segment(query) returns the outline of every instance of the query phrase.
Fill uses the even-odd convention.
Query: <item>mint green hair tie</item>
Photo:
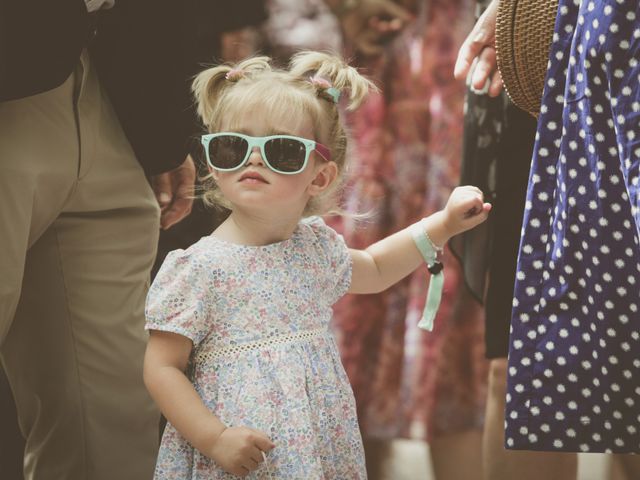
[[[338,104],[341,94],[340,90],[332,86],[332,84],[326,79],[318,76],[314,76],[309,78],[309,80],[314,86],[318,91],[327,93],[332,99],[334,103]]]
[[[330,95],[335,103],[338,104],[341,94],[340,90],[334,87],[329,87],[331,88],[326,89],[326,93]]]
[[[419,328],[429,331],[433,331],[434,320],[440,305],[444,283],[443,264],[437,259],[444,249],[435,246],[427,234],[423,221],[414,224],[409,228],[416,246],[424,259],[431,274],[424,311],[421,319],[418,324]]]

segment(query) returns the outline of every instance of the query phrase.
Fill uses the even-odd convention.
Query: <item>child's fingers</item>
[[[229,474],[230,473],[239,477],[242,478],[246,477],[250,472],[245,469],[244,467],[240,466],[240,467],[227,470]]]
[[[482,191],[482,190],[477,187],[473,186],[470,186],[469,189],[469,194],[474,196],[475,197],[480,199],[481,200],[483,199],[484,195]]]
[[[472,202],[478,200],[482,203],[484,196],[483,192],[479,188],[474,186],[469,185],[465,186],[457,187],[452,194],[453,198],[457,199],[459,203]]]
[[[263,452],[267,452],[273,449],[276,445],[263,433],[258,431],[254,431],[257,433],[257,437],[255,438],[254,445]]]
[[[257,447],[253,447],[248,453],[249,457],[255,462],[258,464],[264,461],[264,459],[263,452],[258,448]]]
[[[478,193],[482,193],[482,191],[477,187],[473,185],[464,185],[457,187],[453,190],[470,191],[476,192]]]
[[[483,206],[483,199],[481,194],[474,193],[471,197],[466,199],[461,205],[463,214],[464,219],[470,218],[482,212],[484,207]]]
[[[482,207],[478,212],[478,213],[468,219],[469,224],[468,225],[468,229],[471,229],[487,220],[489,213],[491,209],[491,204],[486,203]]]
[[[478,216],[480,221],[480,223],[485,221],[488,217],[492,207],[492,205],[488,203],[484,203],[482,207],[482,209]]]
[[[247,458],[242,462],[242,467],[251,472],[255,470],[259,467],[260,462],[256,461],[252,458]]]
[[[487,203],[483,203],[479,208],[474,208],[473,213],[465,216],[465,220],[463,222],[464,230],[469,230],[477,226],[487,220],[489,213],[491,209],[491,204]]]

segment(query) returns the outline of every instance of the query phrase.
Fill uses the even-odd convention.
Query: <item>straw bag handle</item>
[[[505,90],[515,105],[536,117],[540,109],[549,55],[558,7],[558,0],[500,0],[496,23],[496,49],[498,66]]]

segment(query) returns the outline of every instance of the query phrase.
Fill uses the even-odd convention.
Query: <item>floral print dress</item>
[[[168,255],[150,290],[147,302],[147,329],[177,333],[191,339],[194,345],[190,363],[190,379],[206,406],[227,426],[244,426],[264,431],[276,445],[259,469],[245,479],[366,479],[362,444],[356,417],[354,397],[340,359],[335,341],[329,330],[333,304],[348,290],[351,279],[351,258],[344,241],[319,218],[301,221],[291,239],[264,246],[241,246],[209,235],[186,250],[177,250]],[[236,477],[223,471],[214,461],[192,447],[169,423],[162,438],[155,479],[232,479]]]

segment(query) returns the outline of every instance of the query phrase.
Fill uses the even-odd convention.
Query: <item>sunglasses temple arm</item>
[[[316,142],[315,150],[327,161],[331,161],[331,155],[330,151],[327,147],[322,144]]]

